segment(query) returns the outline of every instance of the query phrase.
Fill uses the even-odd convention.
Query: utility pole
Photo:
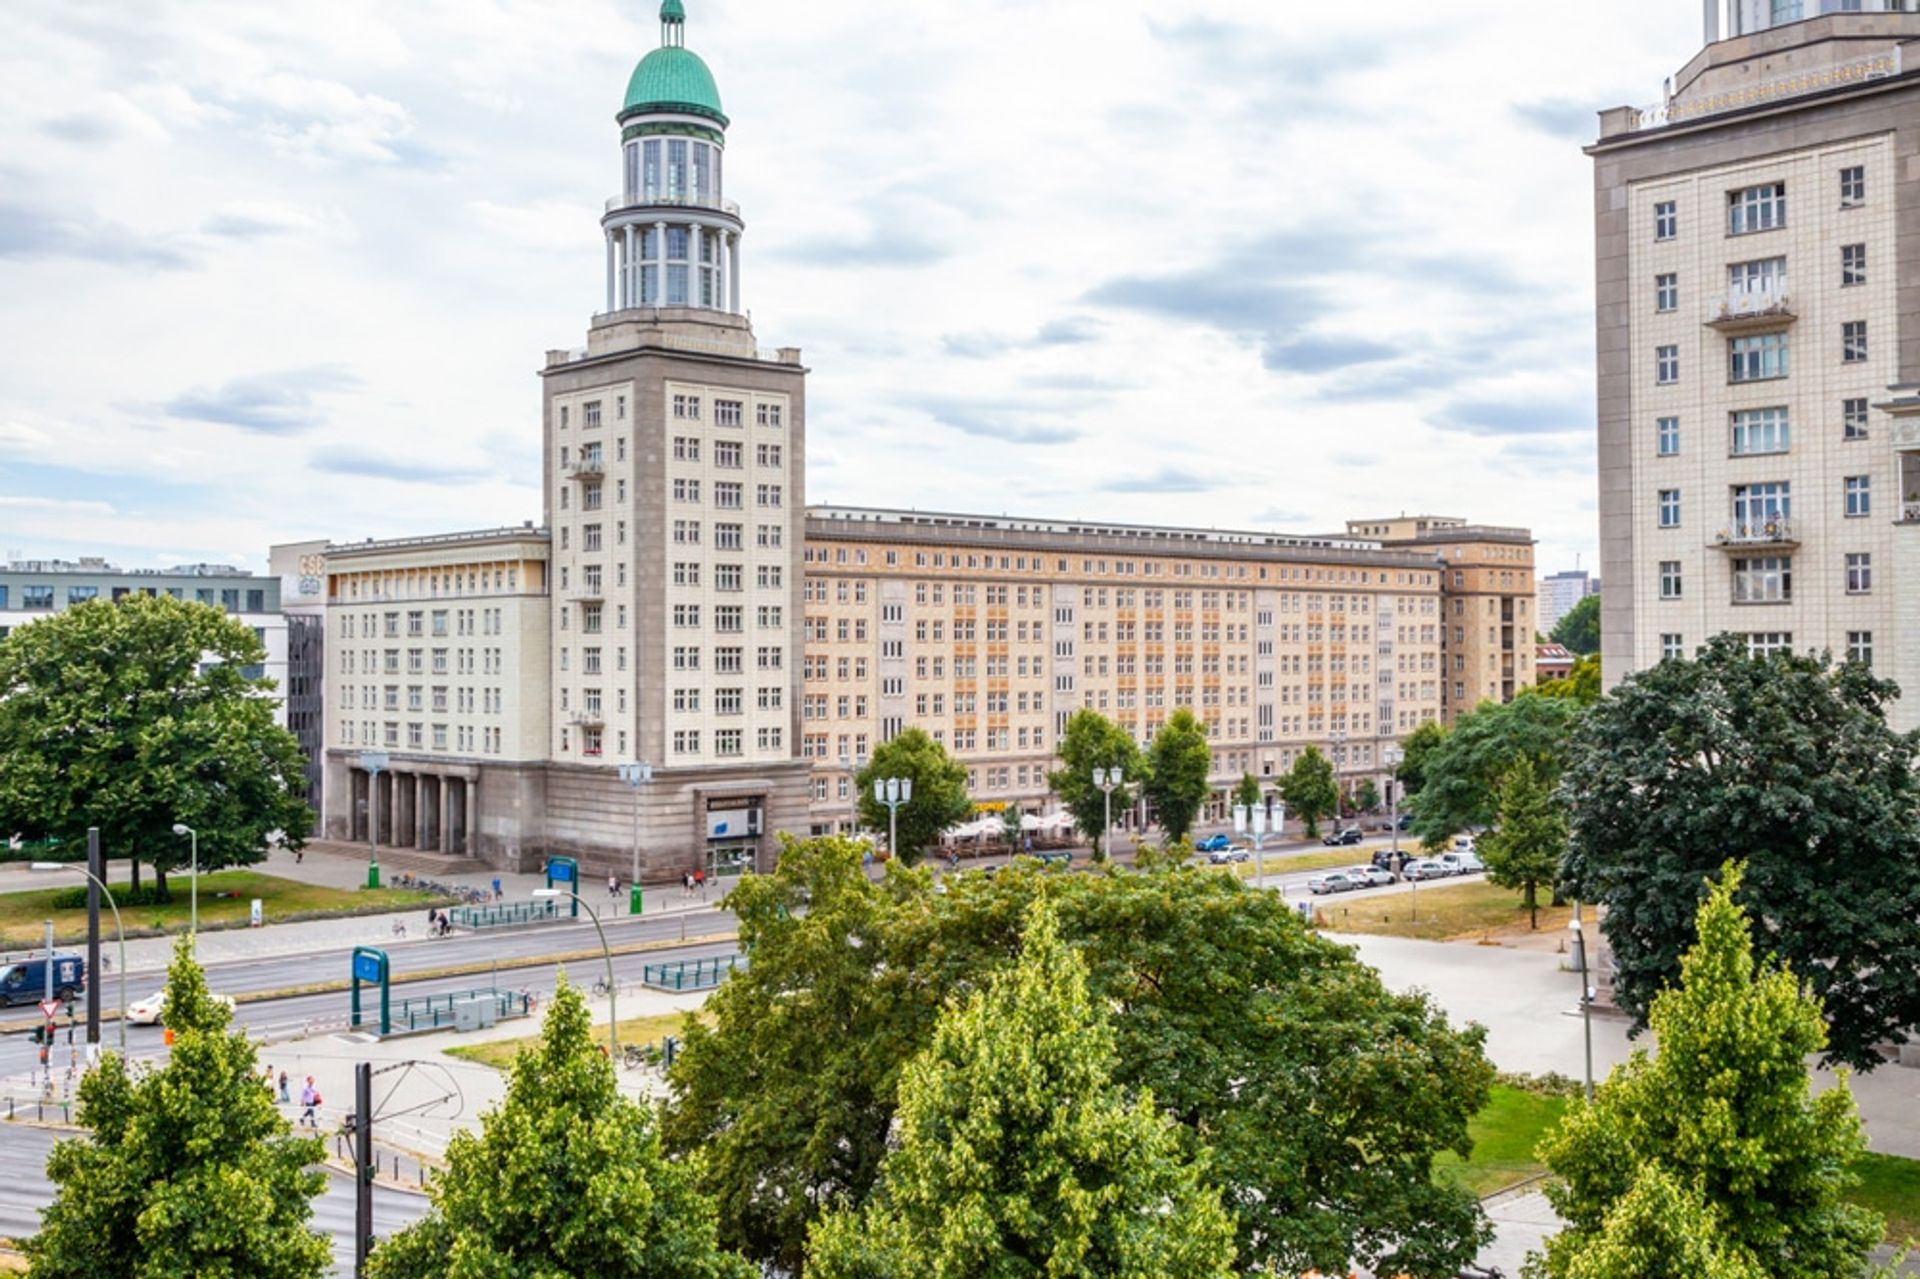
[[[100,958],[100,883],[104,881],[106,870],[98,827],[89,827],[87,834],[87,851],[90,876],[87,890],[88,922],[86,968],[88,999],[86,1041],[90,1046],[100,1043],[100,1003],[101,999]]]
[[[1104,800],[1103,817],[1103,828],[1097,860],[1105,861],[1110,860],[1111,798],[1113,791],[1123,785],[1122,769],[1116,766],[1110,769],[1096,767],[1093,771],[1093,782],[1103,793]]]
[[[370,1062],[355,1063],[355,1102],[353,1138],[356,1172],[354,1276],[358,1279],[364,1279],[367,1262],[373,1245],[373,1189],[374,1171],[372,1129],[372,1067]]]
[[[889,856],[897,859],[897,816],[898,808],[912,799],[912,778],[890,778],[886,779],[875,779],[873,784],[875,800],[889,808]]]

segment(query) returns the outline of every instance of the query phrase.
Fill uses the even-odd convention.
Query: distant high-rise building
[[[1915,0],[1709,0],[1705,46],[1671,80],[1658,106],[1602,111],[1595,161],[1603,670],[1609,685],[1725,631],[1744,636],[1753,651],[1830,651],[1920,690],[1920,626],[1899,621],[1920,606],[1920,282],[1913,231],[1920,218],[1920,3]],[[1911,692],[1893,710],[1903,728],[1920,723],[1920,694]]]
[[[1600,592],[1600,579],[1592,577],[1584,570],[1567,570],[1539,577],[1537,591],[1537,623],[1541,636],[1549,635],[1562,619],[1582,598]]]

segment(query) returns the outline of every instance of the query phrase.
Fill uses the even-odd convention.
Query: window
[[[87,586],[71,585],[68,590],[68,605],[78,604],[98,597],[98,586]]]
[[[1862,244],[1852,244],[1841,247],[1841,283],[1843,287],[1863,284],[1867,281],[1866,268],[1866,246]]]
[[[1680,433],[1678,417],[1660,417],[1656,422],[1657,445],[1657,454],[1661,456],[1674,456],[1680,452]]]
[[[1677,383],[1680,378],[1678,345],[1663,345],[1656,347],[1656,383],[1664,385]]]
[[[1842,363],[1856,363],[1865,362],[1868,358],[1866,321],[1849,321],[1842,324]]]
[[[779,404],[767,403],[761,403],[756,406],[757,421],[760,426],[779,428],[782,424],[782,409]]]
[[[1656,240],[1664,241],[1674,239],[1677,234],[1677,207],[1675,201],[1662,201],[1654,204],[1654,232]]]
[[[672,414],[675,419],[697,420],[701,417],[700,406],[700,397],[696,395],[676,394],[672,396]],[[683,248],[681,256],[685,256]],[[684,238],[684,231],[680,232]]]
[[[739,441],[716,441],[714,449],[714,466],[728,469],[740,469],[743,464],[743,448]]]
[[[756,498],[758,507],[779,508],[783,503],[783,486],[778,484],[759,484],[757,488]]]
[[[1735,455],[1746,455],[1787,452],[1789,448],[1789,420],[1787,407],[1768,408],[1737,411],[1731,414],[1732,432],[1731,452]]]
[[[778,444],[770,444],[762,443],[757,446],[756,455],[757,464],[764,467],[778,468],[782,466],[782,446]]]
[[[50,585],[27,585],[21,587],[21,597],[20,608],[27,610],[49,610],[54,607],[55,597],[55,588]]]
[[[721,509],[741,509],[742,503],[743,484],[735,482],[716,482],[714,486],[714,504]]]
[[[1868,516],[1871,512],[1871,476],[1849,476],[1844,479],[1845,516],[1851,518]]]
[[[1846,636],[1846,660],[1857,663],[1870,668],[1873,662],[1873,637],[1871,631],[1847,631]]]
[[[1658,491],[1658,526],[1664,528],[1678,527],[1680,523],[1680,491],[1676,489],[1664,489]]]
[[[1683,636],[1678,633],[1662,633],[1660,637],[1661,660],[1678,659],[1684,657]]]
[[[717,426],[736,427],[742,426],[742,416],[743,404],[738,401],[716,399],[714,403],[714,421]]]
[[[701,525],[699,520],[677,520],[673,520],[673,540],[676,544],[697,545],[701,542]]]
[[[1846,589],[1849,594],[1869,593],[1872,588],[1872,566],[1870,553],[1848,553],[1845,557],[1845,575]]]
[[[1759,632],[1746,634],[1750,656],[1763,657],[1792,651],[1793,637],[1791,632]]]
[[[1781,603],[1791,601],[1791,556],[1772,556],[1752,558],[1737,558],[1733,560],[1733,602],[1738,603]]]
[[[1843,440],[1868,439],[1868,400],[1863,397],[1843,399]]]
[[[673,501],[687,503],[699,503],[701,480],[686,478],[677,478],[672,481]]]
[[[731,523],[716,523],[715,528],[715,548],[721,550],[741,550],[743,541],[743,525]]]
[[[1839,184],[1840,206],[1844,208],[1858,207],[1864,204],[1866,196],[1866,188],[1864,166],[1851,166],[1839,169]]]
[[[1780,522],[1791,517],[1790,483],[1782,481],[1737,486],[1732,490],[1734,530],[1737,536],[1748,537],[1774,534]]]
[[[1785,377],[1789,371],[1787,334],[1771,333],[1731,338],[1729,342],[1729,380],[1735,383]]]
[[[583,428],[596,428],[601,425],[602,415],[602,402],[597,400],[583,403]]]
[[[1656,312],[1672,312],[1677,310],[1678,302],[1677,273],[1663,273],[1655,276]]]
[[[1728,192],[1728,233],[1734,235],[1748,234],[1774,229],[1785,225],[1786,213],[1785,183],[1772,183]]]
[[[1680,561],[1661,561],[1659,565],[1660,595],[1662,599],[1682,599],[1682,570]]]

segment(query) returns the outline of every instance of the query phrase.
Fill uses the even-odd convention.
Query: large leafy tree
[[[1867,1252],[1881,1240],[1882,1222],[1878,1215],[1845,1202],[1849,1166],[1865,1146],[1854,1102],[1845,1084],[1812,1097],[1804,1063],[1827,1039],[1817,999],[1804,995],[1793,972],[1771,961],[1756,963],[1748,914],[1735,902],[1743,877],[1729,866],[1698,911],[1698,939],[1682,961],[1679,984],[1655,997],[1650,1015],[1658,1040],[1658,1054],[1639,1049],[1599,1090],[1592,1106],[1574,1110],[1544,1142],[1541,1154],[1558,1179],[1546,1191],[1568,1227],[1549,1242],[1537,1270],[1551,1279],[1638,1279],[1650,1275],[1715,1275],[1736,1279],[1838,1279],[1866,1274]]]
[[[898,808],[897,827],[899,848],[888,851],[908,864],[915,864],[927,848],[937,844],[941,832],[966,820],[974,810],[967,791],[967,769],[921,728],[909,728],[879,746],[856,780],[859,791],[859,815],[862,825],[877,832],[889,830],[889,810],[874,795],[875,780],[904,779],[912,781],[912,798]]]
[[[127,858],[137,887],[139,860],[151,862],[164,895],[166,873],[188,862],[189,843],[171,832],[176,822],[198,829],[200,870],[253,863],[264,858],[267,836],[275,831],[297,848],[310,828],[303,754],[293,735],[275,724],[271,681],[249,678],[243,668],[265,659],[254,631],[209,606],[164,597],[129,597],[117,602],[90,601],[19,628],[0,645],[0,830],[78,842],[96,825],[109,858]]]
[[[458,1132],[448,1148],[446,1171],[433,1182],[431,1213],[381,1244],[370,1258],[370,1279],[601,1279],[753,1279],[755,1268],[715,1245],[715,1208],[695,1189],[698,1161],[670,1162],[663,1158],[650,1110],[619,1092],[611,1063],[593,1039],[588,1013],[579,991],[562,980],[546,1015],[539,1044],[515,1058],[504,1101],[482,1119],[480,1133]]]
[[[1319,820],[1336,813],[1341,798],[1331,762],[1313,746],[1308,746],[1280,780],[1277,788],[1286,806],[1288,814],[1302,822],[1305,834],[1310,837],[1317,835]]]
[[[1447,730],[1436,720],[1426,720],[1419,725],[1401,742],[1402,758],[1395,771],[1395,775],[1403,787],[1403,797],[1410,799],[1420,792],[1425,783],[1427,762],[1433,752],[1445,738]]]
[[[1205,725],[1186,706],[1176,709],[1152,739],[1147,755],[1147,775],[1143,790],[1155,806],[1159,821],[1169,843],[1187,838],[1212,789],[1209,782],[1212,758]]]
[[[1552,887],[1567,846],[1567,820],[1563,805],[1540,779],[1532,760],[1522,757],[1509,770],[1499,785],[1497,824],[1479,842],[1479,852],[1487,867],[1487,878],[1498,886],[1522,891],[1532,928],[1538,929],[1538,889],[1543,885]]]
[[[1055,749],[1062,766],[1048,774],[1048,786],[1073,814],[1079,831],[1093,833],[1096,860],[1105,860],[1109,852],[1103,835],[1107,798],[1093,782],[1095,768],[1120,768],[1125,783],[1111,792],[1111,810],[1122,813],[1133,802],[1137,787],[1145,780],[1145,760],[1131,734],[1115,722],[1093,710],[1084,708],[1074,711]]]
[[[1788,963],[1820,996],[1830,1028],[1829,1056],[1867,1071],[1880,1062],[1875,1044],[1901,1041],[1920,1020],[1920,884],[1912,851],[1920,845],[1920,780],[1915,773],[1917,738],[1890,729],[1884,711],[1896,688],[1858,664],[1787,654],[1751,657],[1738,636],[1711,639],[1692,660],[1670,659],[1625,681],[1588,711],[1572,746],[1563,789],[1570,805],[1571,839],[1561,881],[1562,891],[1607,906],[1603,923],[1616,966],[1615,994],[1622,1007],[1643,1018],[1658,990],[1676,980],[1706,878],[1733,849],[1747,862],[1739,897],[1760,923],[1759,946]]]
[[[898,1137],[882,1162],[875,1192],[862,1209],[829,1213],[814,1226],[806,1273],[814,1279],[916,1279],[929,1275],[1165,1276],[1169,1279],[1226,1279],[1233,1254],[1233,1228],[1214,1188],[1202,1182],[1191,1150],[1149,1095],[1135,1095],[1115,1082],[1116,1037],[1089,993],[1085,962],[1060,936],[1052,913],[1043,903],[1030,911],[1019,960],[939,1016],[927,1047],[905,1066],[899,1090]]]
[[[1233,794],[1233,804],[1250,809],[1262,805],[1263,795],[1261,784],[1251,772],[1244,772],[1242,777],[1236,785]]]
[[[1542,682],[1525,691],[1525,695],[1570,699],[1580,706],[1589,706],[1599,699],[1602,691],[1601,659],[1598,653],[1578,658],[1567,676]]]
[[[705,1151],[703,1183],[720,1205],[722,1240],[760,1261],[797,1271],[809,1224],[828,1203],[858,1208],[872,1194],[892,1131],[904,1065],[929,1044],[942,1002],[968,995],[1017,954],[1027,906],[1045,897],[1057,910],[1061,934],[1088,963],[1090,995],[1111,1014],[1120,1085],[1149,1092],[1195,1150],[1208,1149],[1207,1176],[1234,1220],[1240,1271],[1340,1269],[1357,1257],[1387,1272],[1438,1273],[1472,1260],[1485,1229],[1472,1197],[1432,1182],[1435,1153],[1467,1149],[1466,1123],[1484,1101],[1491,1074],[1477,1026],[1455,1032],[1424,996],[1391,994],[1347,949],[1320,939],[1274,894],[1248,891],[1235,879],[1171,865],[1150,874],[1118,871],[1066,876],[1023,862],[995,874],[949,877],[939,892],[925,868],[894,870],[877,885],[860,874],[859,846],[831,839],[789,844],[775,874],[746,880],[728,899],[755,960],[709,1000],[714,1025],[688,1027],[686,1049],[673,1069],[663,1131],[670,1151]]]
[[[1523,757],[1532,763],[1538,778],[1550,788],[1558,784],[1570,736],[1583,711],[1573,700],[1524,695],[1507,704],[1484,702],[1458,719],[1453,728],[1424,759],[1424,776],[1411,829],[1428,845],[1438,845],[1465,828],[1491,825],[1498,813],[1498,782]]]
[[[1553,628],[1549,639],[1562,645],[1574,654],[1582,656],[1597,653],[1601,643],[1600,620],[1600,595],[1595,593],[1584,596],[1568,611]]]
[[[309,1228],[312,1200],[324,1190],[325,1176],[310,1168],[324,1156],[320,1140],[295,1138],[260,1080],[253,1043],[231,1027],[228,1007],[210,995],[188,938],[181,938],[169,970],[163,1018],[176,1039],[165,1064],[132,1070],[119,1055],[109,1054],[79,1084],[79,1119],[90,1135],[56,1145],[46,1167],[57,1196],[43,1214],[40,1232],[25,1242],[33,1279],[161,1279],[189,1275],[257,1276],[261,1279],[316,1279],[332,1267],[329,1240]]]

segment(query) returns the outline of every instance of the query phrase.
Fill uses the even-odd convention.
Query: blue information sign
[[[382,964],[378,955],[365,953],[356,953],[353,958],[353,975],[357,980],[369,982],[380,982],[382,975]]]
[[[549,866],[548,870],[549,878],[555,881],[564,882],[574,881],[575,865],[570,859],[555,859]]]

